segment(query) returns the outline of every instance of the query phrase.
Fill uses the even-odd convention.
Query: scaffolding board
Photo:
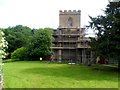
[[[55,60],[64,62],[69,63],[69,62],[71,63],[73,62],[83,64],[88,64],[93,60],[92,51],[90,51],[90,45],[89,47],[88,42],[90,42],[90,39],[85,37],[84,34],[81,34],[81,29],[74,29],[74,30],[69,28],[63,29],[62,28],[60,29],[55,30],[60,33],[54,33],[57,35],[53,35],[55,39],[55,41],[53,41],[54,45],[54,48],[53,48],[55,52]]]

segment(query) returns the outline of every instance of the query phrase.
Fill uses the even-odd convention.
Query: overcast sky
[[[0,0],[0,28],[6,28],[10,26],[13,26],[21,24],[22,25],[27,26],[31,28],[46,28],[44,27],[57,28],[59,25],[59,10],[81,10],[81,27],[83,27],[88,24],[88,20],[89,22],[90,20],[88,16],[88,15],[95,16],[102,14],[104,14],[103,13],[102,9],[106,9],[105,8],[108,3],[108,0]]]

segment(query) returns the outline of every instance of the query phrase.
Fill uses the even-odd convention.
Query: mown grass
[[[16,62],[12,62],[6,63],[4,65],[4,88],[118,88],[118,74],[117,69],[112,67],[113,68],[107,67],[97,66],[87,67],[89,66],[74,65],[62,64],[52,63],[48,64],[44,62],[36,61],[20,61]]]

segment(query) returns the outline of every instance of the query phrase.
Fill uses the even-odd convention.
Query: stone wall
[[[68,10],[62,11],[60,9],[59,14],[59,27],[62,28],[80,28],[80,12],[81,14],[80,10],[76,11],[77,10],[70,11],[72,10],[66,11]],[[72,18],[73,22],[73,23],[72,27],[69,27],[68,24],[68,19],[71,18]]]

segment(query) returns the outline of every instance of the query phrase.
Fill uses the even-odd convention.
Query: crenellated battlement
[[[60,10],[59,13],[60,14],[80,14],[81,12],[81,10],[63,10],[65,11]]]

